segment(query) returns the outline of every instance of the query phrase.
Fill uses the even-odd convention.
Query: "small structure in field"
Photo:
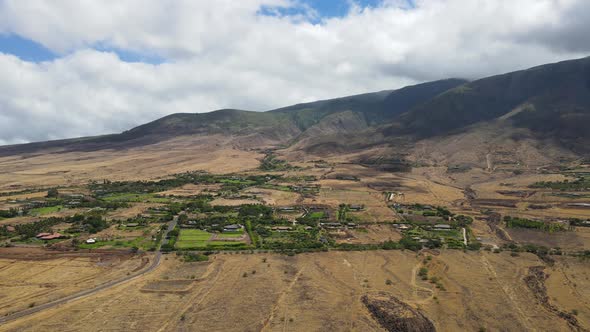
[[[84,242],[87,244],[92,244],[96,243],[96,239],[92,238],[88,239]]]
[[[332,222],[328,222],[326,223],[320,223],[321,226],[328,229],[336,229],[342,227],[342,224],[340,223]]]
[[[230,224],[232,225],[228,225],[224,226],[223,231],[224,232],[237,232],[241,230],[242,230],[243,226],[238,224]]]
[[[286,226],[277,226],[270,228],[274,231],[279,232],[287,232],[292,230],[292,227]]]
[[[338,180],[353,181],[359,181],[361,180],[357,177],[352,175],[337,175],[334,177]]]
[[[364,205],[354,204],[350,205],[349,204],[349,209],[352,211],[360,211],[364,209]]]
[[[449,230],[453,228],[450,225],[446,224],[437,224],[433,226],[434,230]]]
[[[297,211],[297,208],[293,206],[286,206],[282,207],[278,207],[277,210],[280,212],[293,212]]]

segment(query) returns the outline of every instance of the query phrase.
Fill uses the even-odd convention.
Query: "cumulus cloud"
[[[55,60],[38,63],[24,61],[12,55],[0,54],[0,143],[4,144],[117,132],[171,113],[182,112],[205,112],[221,108],[264,110],[299,102],[378,90],[398,88],[408,84],[450,77],[476,78],[584,55],[589,51],[590,3],[584,0],[419,0],[415,1],[385,0],[379,6],[365,8],[356,3],[344,17],[322,18],[304,0],[218,0],[214,1],[148,0],[109,1],[58,0],[52,1],[0,0],[0,33],[15,34],[39,43],[60,56]],[[121,50],[163,58],[163,63],[124,62],[115,52],[107,50]]]

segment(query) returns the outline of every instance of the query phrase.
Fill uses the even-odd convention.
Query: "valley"
[[[57,197],[46,197],[49,189],[41,189],[45,174],[31,192],[16,192],[8,185],[0,198],[2,211],[20,211],[17,215],[0,220],[4,248],[0,248],[1,272],[11,276],[1,287],[4,303],[2,316],[9,319],[0,329],[4,331],[47,329],[80,330],[99,323],[103,329],[185,330],[197,325],[211,330],[385,330],[363,303],[363,298],[388,294],[418,310],[439,330],[498,330],[515,328],[561,331],[571,326],[555,312],[570,312],[580,330],[590,322],[587,294],[583,290],[588,279],[587,244],[590,239],[589,214],[583,204],[590,188],[578,188],[574,177],[584,169],[551,172],[538,170],[522,172],[477,170],[459,171],[441,167],[414,167],[408,172],[391,172],[326,157],[323,161],[289,162],[274,170],[256,168],[228,174],[191,170],[150,180],[105,181],[78,176],[76,185],[59,182]],[[146,269],[161,245],[164,256],[154,271],[70,302],[13,320],[10,315]],[[529,269],[542,266],[549,277],[542,282],[556,311],[549,310],[525,281]],[[556,224],[564,228],[526,228],[507,223],[506,217],[535,221],[543,225]],[[160,233],[174,217],[179,220],[165,244]],[[62,237],[50,240],[38,239],[37,232],[59,233]],[[552,188],[560,184],[570,183],[571,191]],[[93,217],[100,219],[95,230],[88,228]],[[63,273],[71,273],[81,279],[63,280]],[[21,225],[40,225],[31,232]],[[135,180],[136,173],[120,175]],[[57,210],[37,207],[58,205]],[[233,324],[237,319],[243,322],[238,329]],[[31,274],[44,281],[39,286]],[[262,165],[260,157],[252,162]],[[26,289],[28,300],[21,298]]]

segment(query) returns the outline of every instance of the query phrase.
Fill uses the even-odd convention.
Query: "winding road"
[[[112,287],[134,280],[154,270],[159,266],[162,256],[161,245],[168,243],[167,234],[176,227],[178,217],[176,215],[168,224],[167,228],[162,236],[162,240],[160,246],[158,246],[157,251],[151,264],[148,268],[120,279],[108,282],[94,288],[85,290],[48,303],[43,304],[8,315],[0,318],[0,324],[4,324],[11,321],[36,313],[68,303],[99,292]]]

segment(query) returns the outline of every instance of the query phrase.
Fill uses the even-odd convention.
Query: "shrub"
[[[190,253],[187,253],[183,255],[183,258],[185,262],[195,262],[208,261],[209,259],[210,258],[206,255]]]
[[[421,267],[418,273],[418,276],[420,276],[422,280],[427,280],[428,278],[428,269],[425,267]]]

